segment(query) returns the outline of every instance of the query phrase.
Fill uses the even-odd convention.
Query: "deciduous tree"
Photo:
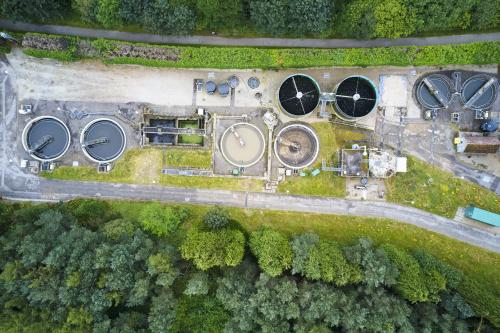
[[[291,267],[292,257],[291,247],[287,237],[283,234],[266,226],[259,228],[259,230],[252,233],[250,239],[250,248],[252,252],[257,258],[260,268],[269,275],[274,277],[282,274],[283,272]]]

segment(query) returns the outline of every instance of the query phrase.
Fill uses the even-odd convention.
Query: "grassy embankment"
[[[403,174],[399,174],[391,178],[386,181],[387,189],[387,199],[400,204],[412,206],[421,209],[440,215],[452,218],[455,216],[458,207],[464,207],[469,204],[498,213],[500,213],[500,196],[480,186],[458,178],[452,174],[430,165],[415,158],[409,158],[408,163],[408,172]]]
[[[97,173],[96,167],[76,167],[64,166],[56,168],[52,173],[42,173],[42,176],[51,179],[74,180],[108,182],[143,184],[159,184],[168,186],[189,187],[236,190],[261,191],[263,187],[263,183],[257,180],[236,178],[218,177],[196,177],[165,175],[161,174],[161,170],[163,166],[164,161],[167,166],[174,167],[190,167],[203,169],[211,166],[211,152],[203,150],[182,149],[168,149],[164,151],[160,149],[131,149],[126,152],[123,158],[116,162],[113,169],[109,173],[103,174]]]

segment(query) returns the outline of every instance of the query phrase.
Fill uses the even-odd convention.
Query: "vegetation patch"
[[[69,36],[53,35],[34,33],[27,33],[23,35],[21,44],[24,49],[24,53],[31,56],[41,58],[51,58],[63,61],[74,61],[80,59],[79,51],[78,38]]]
[[[401,204],[411,206],[431,212],[440,215],[451,218],[455,216],[458,207],[464,207],[470,204],[496,213],[500,213],[500,197],[493,192],[471,182],[460,179],[449,173],[415,158],[409,156],[408,163],[408,172],[404,173],[398,174],[386,181],[387,193],[388,200]]]
[[[451,240],[462,245],[455,253],[456,262],[469,260],[456,255],[469,251],[483,254],[471,261],[475,269],[488,269],[494,279],[479,280],[475,271],[461,270],[442,259],[440,243],[434,246],[438,256],[421,248],[407,249],[383,237],[381,244],[358,236],[345,242],[337,241],[314,231],[291,233],[285,231],[259,211],[231,210],[198,206],[91,200],[77,200],[66,203],[30,205],[8,205],[0,202],[0,222],[2,247],[0,251],[0,330],[6,332],[23,330],[88,332],[96,328],[108,331],[182,332],[187,329],[196,332],[217,332],[235,329],[245,332],[266,331],[303,331],[313,327],[325,330],[362,330],[385,331],[387,327],[417,331],[473,331],[480,327],[483,332],[495,331],[491,325],[500,326],[498,285],[498,255]],[[295,219],[299,214],[264,212],[301,227],[306,225]],[[334,236],[343,236],[343,229],[329,223]],[[230,219],[231,223],[207,223],[215,217]],[[164,231],[152,218],[174,227]],[[306,217],[328,219],[327,215],[301,214]],[[329,216],[342,219],[343,225],[356,224],[345,217]],[[378,221],[389,226],[390,221],[366,219],[367,225]],[[395,240],[405,233],[397,230]],[[244,225],[255,225],[253,231]],[[26,284],[30,288],[18,288]]]
[[[210,150],[190,149],[169,149],[164,152],[160,149],[129,149],[125,154],[123,158],[119,159],[109,173],[97,173],[97,167],[74,167],[66,166],[58,167],[54,171],[40,173],[44,178],[52,179],[109,182],[140,184],[158,184],[168,186],[201,188],[261,192],[265,185],[262,180],[233,177],[217,177],[183,176],[167,175],[161,174],[164,158],[166,158],[168,167],[181,167],[207,169],[211,167],[211,154]]]
[[[345,66],[381,66],[385,65],[404,66],[416,66],[462,64],[494,64],[500,62],[500,42],[483,42],[464,44],[428,46],[418,47],[413,46],[403,47],[361,48],[342,49],[286,48],[225,47],[153,45],[102,39],[91,40],[89,48],[88,40],[73,37],[35,34],[30,34],[25,35],[58,40],[63,39],[67,41],[69,46],[67,50],[46,50],[43,44],[38,48],[31,46],[26,50],[28,54],[40,57],[55,58],[61,60],[75,60],[79,58],[95,58],[111,64],[132,64],[156,67],[191,68],[246,69],[254,68],[269,69]]]
[[[236,177],[211,177],[191,176],[161,175],[160,180],[160,184],[168,186],[204,188],[211,189],[222,189],[240,191],[262,192],[264,188],[264,182],[261,180],[240,178]]]
[[[183,167],[190,168],[209,169],[211,166],[212,154],[212,150],[194,149],[169,149],[167,148],[165,153],[166,163],[167,167]]]

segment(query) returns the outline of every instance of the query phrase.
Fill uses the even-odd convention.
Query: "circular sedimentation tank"
[[[220,145],[221,151],[225,159],[231,164],[238,167],[249,167],[257,163],[262,157],[265,151],[265,139],[262,131],[253,124],[245,123],[236,123],[225,130],[220,141]]]
[[[339,117],[345,120],[354,120],[358,118],[366,116],[374,110],[378,102],[378,96],[377,89],[373,82],[367,78],[362,76],[352,76],[346,78],[338,84],[335,90],[335,94],[334,109]]]
[[[319,140],[317,135],[313,129],[306,125],[298,123],[292,123],[282,128],[275,137],[274,147],[275,153],[279,161],[285,166],[292,169],[300,169],[311,165],[317,158],[319,151]]]
[[[43,116],[31,120],[24,128],[22,136],[23,140],[22,141],[24,149],[35,159],[46,162],[55,160],[63,156],[70,146],[71,136],[69,129],[61,120],[51,116]]]
[[[471,77],[465,81],[462,87],[461,96],[462,101],[466,107],[475,110],[487,109],[493,105],[497,97],[497,80],[489,75],[479,74]]]
[[[446,108],[450,102],[452,98],[452,85],[450,81],[446,76],[439,74],[431,74],[420,81],[417,87],[416,93],[417,99],[422,106],[427,109],[439,109]]]
[[[286,78],[280,86],[278,94],[279,102],[282,109],[285,113],[292,117],[300,117],[308,115],[313,112],[319,103],[320,91],[319,85],[317,83],[312,77],[302,74],[295,74]]]
[[[80,141],[83,150],[86,156],[93,161],[99,163],[109,163],[119,158],[126,148],[126,137],[123,129],[118,123],[110,119],[105,118],[101,118],[90,122],[86,126],[81,134]]]

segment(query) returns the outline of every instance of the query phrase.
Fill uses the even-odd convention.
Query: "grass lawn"
[[[500,255],[447,237],[415,226],[386,219],[381,219],[361,217],[328,215],[304,213],[229,208],[231,217],[239,222],[246,231],[252,231],[265,224],[291,235],[307,232],[314,232],[326,239],[331,239],[343,244],[350,244],[360,237],[370,237],[376,244],[389,243],[410,250],[423,249],[440,259],[463,271],[468,275],[476,279],[500,296]],[[144,204],[140,202],[118,201],[110,201],[112,207],[124,216],[134,219],[138,217]],[[208,206],[182,205],[189,208],[191,216],[190,222],[186,227],[192,224],[201,223],[202,217],[209,208]]]
[[[131,149],[126,152],[123,158],[119,159],[115,164],[113,169],[108,173],[97,173],[97,167],[76,167],[64,166],[56,168],[52,173],[42,173],[43,177],[51,179],[76,180],[89,181],[112,182],[147,184],[158,183],[162,165],[162,154],[161,150],[155,149]]]
[[[202,145],[203,145],[203,136],[197,135],[179,135],[179,143],[187,144]]]
[[[458,207],[464,207],[471,203],[478,207],[498,213],[500,213],[500,197],[493,192],[467,181],[460,179],[449,173],[415,158],[408,158],[408,172],[403,174],[398,174],[386,181],[387,193],[387,199],[394,202],[415,207],[421,209],[440,215],[452,218],[455,216]]]
[[[165,175],[161,175],[160,180],[160,184],[168,186],[185,187],[192,187],[214,189],[220,189],[240,191],[262,192],[264,188],[264,182],[260,180],[248,179],[233,177],[235,178],[221,177],[210,177],[188,176]]]
[[[106,174],[97,173],[97,167],[72,167],[66,166],[57,168],[51,173],[41,173],[43,177],[50,179],[75,180],[143,184],[159,184],[168,186],[234,190],[247,191],[255,191],[259,192],[263,191],[264,185],[263,181],[259,180],[239,178],[215,177],[198,177],[163,175],[161,173],[163,157],[163,151],[159,149],[131,149],[126,152],[123,158],[117,161],[112,171]],[[166,154],[168,165],[178,167],[210,168],[211,162],[211,152],[206,150],[193,150],[167,149]]]
[[[310,176],[302,177],[288,177],[285,182],[279,184],[277,192],[304,195],[314,195],[336,197],[345,197],[345,179],[333,174],[329,172],[323,172],[315,177]],[[311,124],[317,133],[320,140],[320,151],[316,162],[309,170],[320,168],[323,159],[336,162],[337,151],[345,146],[352,141],[361,140],[365,137],[363,133],[339,126],[334,126],[328,122],[320,122]]]
[[[167,166],[178,167],[189,167],[203,169],[209,169],[211,166],[212,150],[190,149],[171,149],[167,148],[166,153],[166,162]]]

